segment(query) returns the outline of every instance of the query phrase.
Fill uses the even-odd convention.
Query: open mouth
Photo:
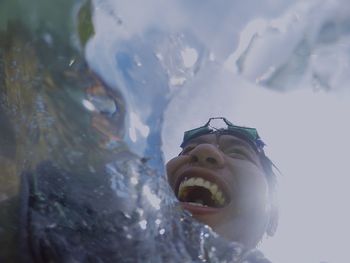
[[[189,177],[191,178],[184,177],[177,188],[176,194],[179,201],[202,207],[221,208],[225,207],[229,202],[229,197],[226,191],[216,183],[207,180],[201,177]]]

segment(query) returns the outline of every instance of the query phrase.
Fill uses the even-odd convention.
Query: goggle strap
[[[208,122],[203,126],[207,126],[207,127],[209,126],[211,121],[215,119],[220,119],[224,121],[226,125],[231,126],[236,126],[233,124],[224,117],[211,117],[213,118],[209,118]]]

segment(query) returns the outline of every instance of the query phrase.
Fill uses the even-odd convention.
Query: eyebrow
[[[241,139],[233,137],[233,136],[228,135],[226,136],[230,136],[229,138],[224,140],[224,143],[229,143],[236,146],[242,146],[249,149],[250,150],[254,153],[256,153],[255,151],[249,143],[244,141]],[[191,140],[186,143],[183,148],[190,144],[195,143],[201,144],[202,143],[212,143],[206,139],[202,137],[198,137]],[[220,144],[220,137],[221,139],[223,135],[222,135],[220,136],[219,137],[219,141],[218,141]],[[223,134],[225,135],[227,134]]]
[[[210,143],[209,141],[200,137],[196,138],[195,138],[191,140],[190,140],[186,143],[185,144],[183,148],[184,148],[188,145],[194,143],[200,143],[198,144],[205,143]]]
[[[227,146],[229,147],[233,146],[234,147],[242,147],[246,150],[250,152],[250,153],[248,156],[249,160],[255,164],[255,165],[259,166],[255,157],[259,157],[257,155],[257,153],[249,143],[244,141],[244,140],[238,138],[232,137],[231,137],[226,140],[225,140],[224,144],[228,142],[232,143],[232,145]]]
[[[255,153],[255,151],[249,143],[237,138],[235,138],[231,136],[229,139],[224,140],[224,143],[229,143],[236,146],[242,146],[249,149],[250,150]]]

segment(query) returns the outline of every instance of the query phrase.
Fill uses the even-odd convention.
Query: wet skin
[[[167,164],[167,173],[169,183],[176,195],[181,181],[193,176],[202,178],[206,180],[217,184],[219,188],[225,193],[227,201],[223,207],[205,207],[197,206],[187,202],[182,202],[183,207],[189,211],[199,221],[210,226],[216,232],[223,237],[229,240],[240,242],[249,247],[255,247],[265,233],[269,219],[268,183],[258,156],[251,146],[246,142],[232,135],[225,135],[217,136],[213,133],[195,138],[187,143],[180,155],[170,160]]]

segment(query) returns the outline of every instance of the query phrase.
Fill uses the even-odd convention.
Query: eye
[[[251,159],[249,153],[248,154],[245,150],[238,148],[232,148],[227,151],[226,150],[226,155],[227,155],[233,158],[247,159],[249,160]]]

